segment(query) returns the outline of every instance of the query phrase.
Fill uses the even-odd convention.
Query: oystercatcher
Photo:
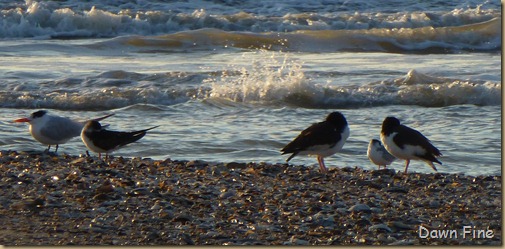
[[[383,143],[388,152],[400,159],[406,160],[406,163],[404,172],[406,175],[410,160],[420,160],[425,162],[436,171],[438,171],[432,162],[435,162],[441,165],[442,164],[436,157],[442,156],[441,152],[434,146],[430,142],[427,138],[418,131],[400,124],[400,121],[394,117],[386,117],[383,122],[380,136]]]
[[[340,151],[349,136],[350,132],[347,121],[343,114],[339,112],[332,112],[327,116],[325,121],[313,124],[309,127],[301,132],[294,140],[281,149],[282,154],[286,154],[293,153],[286,161],[289,162],[294,157],[298,155],[315,155],[317,158],[321,172],[326,173],[327,169],[324,163],[324,158],[332,155]]]

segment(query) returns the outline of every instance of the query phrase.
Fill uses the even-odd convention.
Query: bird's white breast
[[[83,142],[86,146],[89,149],[94,152],[99,153],[103,153],[107,152],[107,151],[94,145],[93,141],[85,134],[84,129],[83,132],[81,134],[81,138]]]
[[[405,144],[401,149],[393,140],[393,138],[399,134],[395,132],[387,136],[381,134],[381,139],[387,151],[393,155],[394,156],[398,158],[406,160],[414,159],[418,159],[420,158],[416,155],[422,155],[426,153],[426,151],[423,147],[415,145],[411,145]]]
[[[384,155],[384,151],[380,149],[380,145],[371,143],[370,144],[367,151],[367,155],[370,160],[373,163],[377,165],[387,165],[391,164],[394,160],[387,160]]]
[[[309,155],[315,155],[325,157],[330,156],[340,151],[345,143],[350,134],[350,130],[347,125],[341,135],[341,139],[332,147],[331,148],[329,144],[312,146],[308,148],[303,152],[301,152],[301,153]]]

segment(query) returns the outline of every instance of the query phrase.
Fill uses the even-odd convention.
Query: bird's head
[[[29,117],[17,119],[13,121],[16,122],[27,122],[31,124],[32,124],[35,122],[39,122],[45,118],[46,117],[47,111],[43,110],[38,110],[40,111],[33,112]]]
[[[400,126],[400,122],[397,118],[389,116],[385,118],[382,124],[382,133],[388,134],[391,133],[392,130],[399,126]]]
[[[326,121],[332,124],[337,127],[344,127],[348,124],[347,123],[346,119],[342,113],[338,112],[332,112],[326,117]]]
[[[93,120],[89,121],[88,121],[84,127],[83,130],[92,132],[96,131],[100,131],[102,129],[102,125],[97,121]]]

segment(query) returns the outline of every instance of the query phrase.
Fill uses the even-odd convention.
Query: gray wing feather
[[[70,119],[62,117],[53,116],[44,129],[41,129],[41,134],[52,139],[56,141],[60,141],[65,142],[70,139],[74,137],[79,136],[83,127],[83,125]]]
[[[380,151],[384,159],[391,162],[395,160],[397,158],[395,157],[388,152],[385,148],[386,147],[380,146],[378,150]]]

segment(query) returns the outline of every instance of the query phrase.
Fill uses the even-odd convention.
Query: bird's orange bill
[[[14,120],[14,122],[28,122],[31,120],[27,118],[22,118]]]

